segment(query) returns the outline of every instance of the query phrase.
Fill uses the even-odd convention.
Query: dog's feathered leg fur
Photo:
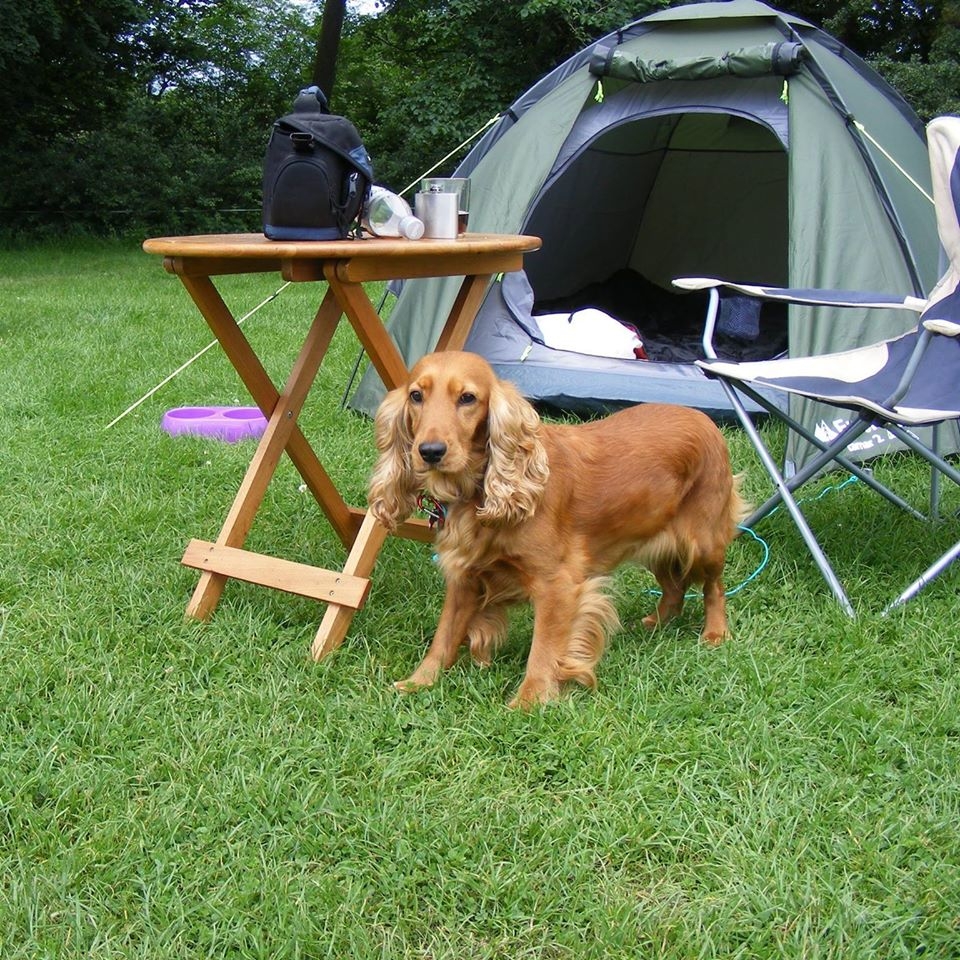
[[[493,655],[505,636],[507,628],[507,618],[506,607],[500,604],[482,608],[476,615],[467,630],[467,637],[471,658],[478,665],[486,667],[491,664]]]
[[[569,680],[574,681],[592,689],[596,686],[595,668],[604,651],[608,637],[620,626],[620,620],[613,602],[603,590],[609,582],[608,577],[597,577],[586,580],[581,588],[579,602],[566,653],[558,663],[558,679],[562,682]]]
[[[595,666],[603,651],[607,636],[619,622],[614,606],[602,589],[608,578],[594,577],[582,580],[568,571],[560,570],[532,598],[534,609],[534,633],[525,677],[510,706],[526,707],[556,698],[563,682],[573,680],[589,687],[596,686]]]

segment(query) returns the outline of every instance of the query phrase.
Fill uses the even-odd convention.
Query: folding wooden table
[[[202,572],[186,613],[194,619],[210,618],[230,577],[323,601],[328,604],[311,651],[318,660],[340,645],[355,614],[366,603],[373,565],[388,533],[367,511],[347,505],[296,422],[341,317],[345,314],[383,381],[390,389],[406,381],[407,367],[364,290],[363,282],[441,276],[464,277],[436,346],[438,350],[462,348],[491,276],[522,268],[523,254],[539,249],[540,239],[531,236],[466,234],[454,240],[356,239],[326,242],[270,241],[258,233],[157,238],[144,241],[145,252],[163,255],[165,270],[177,274],[268,423],[216,541],[190,540],[181,562]],[[211,279],[221,275],[278,271],[285,280],[297,282],[326,281],[326,290],[283,390],[276,388]],[[328,570],[242,549],[270,481],[285,450],[349,553],[342,571]],[[425,521],[410,520],[397,529],[398,535],[429,541],[431,534]]]

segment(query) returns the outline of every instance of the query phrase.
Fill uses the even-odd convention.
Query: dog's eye
[[[423,396],[422,391],[418,390],[412,390],[409,394],[409,398],[412,403],[417,404],[421,404],[423,401]]]
[[[476,402],[476,397],[473,393],[465,392],[459,396],[458,403],[463,406],[470,405]]]

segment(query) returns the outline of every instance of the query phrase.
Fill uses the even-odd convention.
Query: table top
[[[153,238],[143,241],[144,252],[171,257],[285,260],[334,260],[375,257],[412,258],[456,256],[497,253],[522,253],[535,251],[541,247],[541,238],[521,235],[466,233],[455,239],[438,239],[366,238],[329,241],[276,241],[268,239],[262,234],[224,234]]]

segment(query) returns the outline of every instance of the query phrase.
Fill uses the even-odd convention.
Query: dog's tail
[[[618,628],[620,623],[614,604],[603,590],[610,579],[606,577],[593,577],[582,585],[577,612],[572,626],[571,637],[566,653],[561,657],[557,666],[557,677],[560,682],[571,680],[590,688],[596,687],[595,667],[603,652],[608,635]]]

